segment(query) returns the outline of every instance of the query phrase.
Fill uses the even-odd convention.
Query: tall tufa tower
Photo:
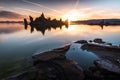
[[[45,19],[44,13],[42,13],[40,17],[43,19]]]

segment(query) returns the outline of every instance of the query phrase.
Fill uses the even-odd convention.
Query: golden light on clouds
[[[70,21],[80,20],[84,18],[85,18],[85,14],[83,14],[83,13],[78,11],[77,9],[74,9],[70,11],[63,15],[64,20],[66,18]]]

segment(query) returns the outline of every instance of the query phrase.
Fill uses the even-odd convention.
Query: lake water
[[[22,24],[0,24],[0,75],[2,75],[6,73],[10,73],[13,71],[21,69],[22,66],[20,65],[26,62],[28,58],[31,58],[32,54],[37,53],[42,51],[46,51],[51,49],[63,46],[63,45],[68,43],[72,43],[75,41],[79,40],[84,39],[88,40],[96,38],[102,38],[104,41],[113,43],[114,44],[120,44],[120,26],[108,26],[103,28],[103,29],[99,26],[81,25],[69,25],[69,28],[66,28],[64,25],[61,30],[60,28],[59,28],[48,30],[47,29],[44,35],[39,31],[36,31],[36,30],[32,33],[30,33],[30,27],[26,30],[24,29],[24,25]],[[79,56],[85,56],[83,55],[75,54]],[[77,61],[77,57],[74,55],[76,57],[76,61]],[[83,53],[85,52],[80,51]],[[92,55],[94,54],[89,53]],[[88,56],[90,55],[85,55]]]
[[[98,56],[91,52],[85,51],[87,50],[83,51],[83,50],[79,48],[83,45],[75,43],[74,43],[71,44],[73,45],[71,45],[69,50],[68,50],[66,54],[67,58],[71,59],[78,63],[78,65],[84,69],[86,69],[92,66],[94,66],[94,63],[92,63],[96,60],[99,60],[100,58]]]

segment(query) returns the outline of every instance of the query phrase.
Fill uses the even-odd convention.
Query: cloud
[[[0,8],[3,8],[1,5]]]
[[[89,17],[92,18],[96,19],[100,18],[98,19],[105,18],[120,18],[120,14],[119,16],[120,12],[114,12],[110,11],[106,10],[108,11],[104,10],[99,10],[101,11],[94,11],[89,13]]]
[[[64,13],[58,10],[47,7],[37,3],[31,1],[25,0],[22,1],[24,2],[38,6],[42,8],[50,10],[60,14],[62,14]]]
[[[16,9],[24,10],[27,11],[35,13],[40,13],[38,14],[42,13],[42,12],[29,9],[25,8],[16,7]]]
[[[72,1],[77,2],[75,1],[85,2],[98,1],[102,1],[100,0],[35,0],[38,2],[51,2],[49,3],[56,2],[74,2]],[[34,0],[30,0],[28,1],[32,1]]]
[[[4,18],[13,19],[20,19],[25,17],[25,15],[22,15],[14,12],[8,11],[0,11],[0,18]]]

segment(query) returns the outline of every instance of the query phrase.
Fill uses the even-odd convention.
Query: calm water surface
[[[42,51],[44,51],[59,47],[65,45],[63,44],[71,43],[78,40],[82,39],[91,40],[89,39],[100,38],[104,38],[102,39],[106,41],[115,44],[120,44],[120,26],[108,26],[103,28],[103,29],[99,26],[80,25],[70,25],[68,29],[63,26],[61,30],[60,28],[55,29],[51,29],[51,31],[47,30],[46,29],[45,35],[42,35],[42,33],[38,31],[39,32],[35,31],[32,33],[30,33],[30,27],[28,30],[24,30],[24,25],[22,24],[0,24],[0,70],[5,70],[3,69],[4,67],[6,72],[9,71],[15,70],[21,67],[19,64],[21,64],[26,61],[26,58],[31,57],[32,54]],[[93,57],[96,57],[92,54],[86,55],[76,54],[74,55],[70,53],[72,55],[68,57],[75,56],[74,58],[79,64],[79,60],[76,55],[81,56],[89,56],[91,57],[87,59],[91,59]],[[87,53],[87,52],[80,50],[81,53]],[[83,63],[87,61],[83,60],[84,61]],[[2,74],[1,72],[0,74]],[[91,56],[92,55],[92,57]]]
[[[83,68],[85,69],[91,67],[89,66],[94,66],[94,63],[93,65],[94,60],[99,60],[100,58],[93,53],[91,52],[85,51],[87,50],[83,51],[83,50],[79,48],[82,46],[81,44],[73,43],[70,48],[67,52],[66,56],[71,59],[77,62],[78,64],[79,65]]]

